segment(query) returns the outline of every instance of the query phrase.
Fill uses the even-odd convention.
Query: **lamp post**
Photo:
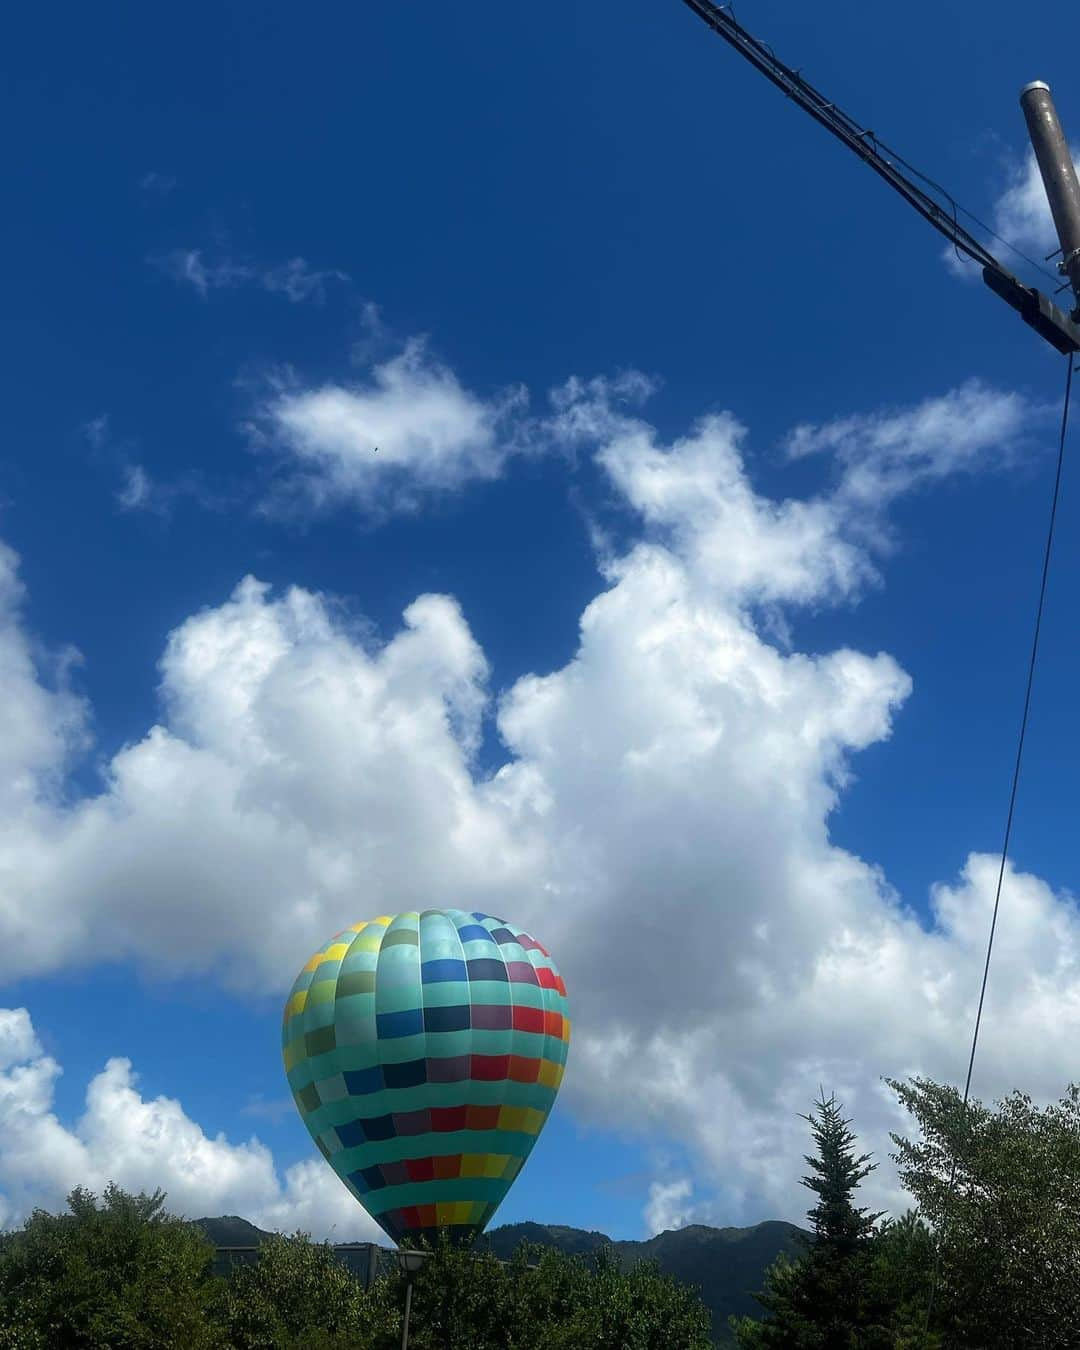
[[[406,1248],[398,1248],[397,1257],[399,1267],[406,1278],[406,1295],[402,1342],[402,1350],[408,1350],[409,1328],[411,1308],[413,1276],[419,1271],[428,1253]]]

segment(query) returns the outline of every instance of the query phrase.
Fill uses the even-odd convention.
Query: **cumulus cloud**
[[[369,382],[347,386],[333,383],[316,389],[279,389],[261,406],[253,427],[261,444],[282,453],[285,473],[276,488],[273,504],[279,510],[291,502],[316,509],[347,502],[371,512],[414,509],[423,496],[497,477],[516,443],[515,415],[523,410],[525,392],[518,388],[487,400],[466,389],[452,371],[432,358],[422,341],[413,340],[397,355],[373,368]]]
[[[348,282],[348,275],[337,270],[319,270],[311,268],[305,259],[298,257],[276,266],[267,268],[246,260],[223,256],[208,261],[201,249],[176,249],[164,255],[154,257],[148,260],[176,282],[191,286],[204,300],[213,291],[251,285],[271,293],[281,294],[294,303],[311,300],[321,304],[325,299],[328,283],[335,281]]]
[[[0,740],[0,962],[14,976],[104,959],[128,959],[167,974],[205,973],[235,989],[286,990],[304,953],[355,920],[377,912],[460,904],[510,915],[553,949],[569,985],[576,1027],[563,1100],[583,1119],[650,1139],[667,1138],[694,1161],[684,1178],[727,1223],[802,1217],[803,1114],[824,1083],[884,1165],[867,1181],[865,1203],[881,1209],[904,1204],[886,1155],[889,1130],[909,1127],[878,1075],[956,1078],[971,1025],[992,899],[993,860],[975,855],[932,896],[929,924],[906,907],[878,868],[830,839],[830,815],[852,782],[859,751],[890,737],[913,686],[888,653],[791,651],[770,640],[758,610],[854,599],[874,571],[858,521],[916,484],[1002,457],[1016,408],[1006,397],[970,386],[935,404],[797,433],[796,445],[836,456],[838,483],[817,498],[777,502],[757,490],[747,469],[747,434],[730,416],[713,417],[666,445],[625,390],[580,381],[557,397],[547,433],[590,448],[640,528],[629,545],[604,560],[604,585],[582,613],[577,651],[562,668],[521,677],[494,701],[485,657],[452,597],[423,594],[406,609],[400,631],[380,642],[326,599],[295,586],[278,595],[254,578],[176,628],[160,661],[161,722],[110,759],[101,792],[66,803],[50,787],[83,734],[79,705],[38,680],[12,588],[0,644],[13,735]],[[1073,1071],[1080,1007],[1075,992],[1080,930],[1075,904],[1034,876],[1009,868],[1005,902],[1011,941],[998,945],[976,1090],[1056,1098]],[[483,774],[475,754],[489,715],[503,746],[501,767]],[[390,375],[358,396],[376,410],[400,398]],[[469,397],[444,381],[432,395],[434,414]],[[112,1069],[110,1092],[132,1092],[124,1070]],[[655,1192],[671,1214],[689,1198]]]
[[[295,1164],[279,1175],[269,1150],[255,1137],[234,1145],[221,1133],[211,1138],[186,1114],[179,1102],[163,1095],[149,1101],[138,1092],[138,1076],[127,1058],[111,1058],[87,1086],[84,1114],[66,1126],[53,1111],[55,1083],[63,1069],[43,1053],[26,1008],[0,1009],[0,1227],[13,1228],[36,1207],[62,1211],[67,1194],[78,1184],[100,1193],[111,1180],[131,1192],[166,1190],[168,1212],[190,1218],[234,1212],[269,1230],[294,1231],[300,1227],[319,1240],[332,1235],[335,1240],[375,1241],[380,1232],[321,1158]]]

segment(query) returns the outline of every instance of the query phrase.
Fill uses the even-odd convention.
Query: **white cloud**
[[[0,701],[0,818],[13,822],[25,810],[55,810],[71,758],[87,745],[87,718],[85,705],[69,690],[68,675],[77,658],[74,652],[64,651],[55,658],[52,682],[45,683],[34,648],[20,621],[24,590],[17,574],[17,558],[13,550],[0,543],[0,685],[5,695]],[[19,922],[14,912],[0,919],[18,926]],[[6,897],[0,888],[0,909],[5,909]]]
[[[190,472],[170,480],[161,479],[153,474],[140,462],[132,457],[136,450],[135,444],[114,439],[109,416],[104,414],[84,424],[82,430],[96,462],[119,474],[120,486],[113,491],[113,498],[122,512],[147,514],[168,518],[177,502],[182,499],[193,500],[206,510],[219,510],[227,503],[224,496],[209,489],[198,472]]]
[[[649,1197],[643,1213],[647,1235],[651,1236],[678,1229],[685,1226],[689,1220],[691,1212],[690,1201],[693,1189],[692,1183],[686,1177],[669,1182],[654,1181],[649,1188]]]
[[[494,776],[480,774],[474,758],[483,719],[492,711],[486,660],[452,598],[424,594],[406,610],[400,632],[379,643],[325,599],[297,587],[278,595],[250,577],[223,603],[188,618],[171,636],[161,662],[162,723],[112,757],[101,793],[65,804],[52,787],[83,732],[78,703],[36,681],[8,560],[9,601],[0,646],[12,730],[0,747],[0,963],[21,976],[103,959],[127,959],[166,973],[209,972],[233,988],[286,991],[302,956],[334,932],[370,913],[462,903],[511,916],[551,947],[567,977],[576,1029],[564,1099],[584,1120],[680,1145],[694,1162],[686,1178],[726,1222],[801,1218],[808,1204],[797,1183],[807,1146],[806,1113],[821,1084],[834,1091],[883,1165],[867,1184],[865,1204],[903,1204],[887,1161],[888,1130],[910,1128],[877,1077],[918,1071],[953,1081],[963,1068],[992,901],[993,860],[973,854],[955,882],[934,892],[934,925],[920,924],[873,865],[832,842],[828,824],[860,750],[889,738],[912,684],[891,656],[841,648],[812,655],[776,646],[757,616],[763,602],[780,608],[854,598],[873,570],[859,532],[868,508],[941,474],[999,460],[1018,411],[1008,397],[970,386],[934,404],[801,433],[800,447],[832,450],[841,466],[837,488],[810,501],[772,501],[755,489],[746,467],[746,433],[729,417],[713,417],[667,446],[611,386],[577,384],[559,397],[548,435],[591,446],[645,535],[605,562],[605,586],[582,613],[578,649],[565,667],[519,678],[494,706],[505,762]],[[975,1091],[1056,1097],[1074,1072],[1080,927],[1074,903],[1034,876],[1009,871]],[[431,416],[436,430],[472,396],[436,376]],[[364,408],[397,404],[406,371],[358,394]],[[122,1068],[104,1075],[101,1093],[139,1113]],[[238,1177],[257,1164],[229,1153]]]
[[[209,262],[200,249],[176,249],[165,255],[152,258],[151,262],[178,283],[189,285],[205,300],[212,290],[233,289],[245,285],[252,285],[269,292],[281,294],[294,303],[310,300],[321,303],[325,300],[327,284],[333,281],[347,282],[350,277],[336,269],[315,270],[302,258],[298,257],[271,268],[261,267],[249,261],[223,256]]]
[[[913,408],[844,417],[819,426],[801,425],[794,430],[787,445],[792,458],[827,452],[834,457],[843,471],[838,496],[846,510],[852,504],[877,509],[916,486],[960,472],[1007,464],[1041,426],[1042,414],[1018,394],[995,390],[974,379],[940,397],[929,398]]]
[[[155,509],[158,501],[154,484],[146,470],[139,464],[125,465],[123,486],[115,493],[118,502],[123,509],[130,511]]]
[[[1034,153],[1029,150],[1022,164],[1012,166],[1007,185],[995,204],[992,223],[996,232],[1019,248],[1036,251],[1043,255],[1058,247],[1058,242],[1042,179]],[[1078,152],[1072,150],[1075,159]]]
[[[93,450],[99,451],[107,445],[110,435],[110,422],[107,414],[101,414],[84,424],[83,431],[87,441]]]
[[[435,361],[420,341],[414,340],[399,355],[374,367],[369,383],[347,386],[331,384],[315,389],[279,389],[267,400],[256,418],[264,442],[284,452],[286,473],[277,486],[275,507],[298,501],[312,509],[349,502],[371,512],[414,508],[424,495],[459,488],[467,482],[497,478],[515,443],[514,415],[521,411],[525,396],[520,388],[486,400],[466,389],[451,370]]]
[[[71,1125],[65,1125],[54,1112],[54,1086],[62,1068],[42,1051],[26,1008],[0,1009],[0,1227],[14,1227],[37,1206],[59,1212],[69,1191],[79,1184],[100,1193],[111,1180],[131,1192],[166,1190],[168,1212],[190,1218],[236,1212],[266,1230],[293,1231],[301,1227],[318,1239],[332,1235],[335,1240],[372,1240],[382,1235],[321,1158],[296,1164],[279,1175],[269,1150],[255,1137],[234,1145],[222,1133],[212,1138],[187,1116],[179,1102],[163,1095],[149,1101],[139,1094],[136,1075],[128,1058],[112,1057],[87,1086],[84,1113]]]

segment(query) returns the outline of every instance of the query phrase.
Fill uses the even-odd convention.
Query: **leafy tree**
[[[555,1324],[546,1342],[558,1350],[688,1350],[707,1350],[711,1345],[710,1328],[711,1318],[697,1291],[662,1273],[654,1262],[640,1262],[623,1272],[610,1248],[604,1248],[594,1258],[592,1273],[587,1278],[580,1304],[565,1321]]]
[[[867,1165],[870,1154],[854,1157],[855,1139],[833,1096],[826,1100],[822,1090],[816,1114],[806,1115],[817,1149],[816,1156],[805,1155],[814,1173],[800,1181],[819,1198],[808,1214],[814,1231],[805,1256],[794,1262],[783,1254],[766,1274],[764,1291],[755,1296],[771,1317],[763,1322],[750,1318],[730,1318],[730,1326],[740,1347],[788,1347],[792,1350],[830,1350],[892,1345],[883,1321],[885,1310],[874,1305],[874,1288],[870,1280],[872,1252],[878,1235],[875,1225],[882,1215],[854,1206],[852,1193],[877,1164]]]
[[[884,1342],[894,1350],[938,1350],[942,1343],[938,1333],[923,1331],[930,1292],[934,1255],[933,1232],[916,1210],[909,1210],[897,1220],[888,1219],[881,1226],[871,1249],[867,1286],[867,1305],[877,1312],[882,1324],[887,1325],[891,1339]]]
[[[164,1350],[182,1343],[186,1350],[216,1350],[225,1343],[209,1311],[217,1285],[209,1273],[215,1250],[203,1235],[186,1223],[163,1213],[164,1193],[130,1195],[110,1183],[100,1205],[94,1193],[77,1186],[68,1197],[69,1213],[54,1216],[38,1209],[0,1249],[0,1345],[5,1350],[68,1350]]]
[[[366,1350],[401,1336],[401,1313],[394,1304],[388,1283],[380,1280],[369,1294],[356,1277],[341,1264],[329,1243],[312,1244],[306,1234],[298,1233],[290,1238],[276,1233],[260,1245],[256,1261],[235,1267],[219,1295],[217,1313],[227,1333],[230,1350]]]
[[[993,1112],[976,1100],[965,1107],[957,1089],[917,1077],[907,1084],[886,1080],[918,1122],[923,1136],[917,1143],[892,1134],[900,1178],[941,1240],[940,1270],[933,1323],[943,1329],[948,1346],[1040,1347],[1045,1350],[1075,1345],[1080,1318],[1080,1230],[1075,1219],[1080,1209],[1080,1089],[1072,1084],[1059,1103],[1040,1111],[1027,1096],[1014,1092]],[[949,1179],[955,1164],[955,1184],[949,1197]]]
[[[587,1300],[591,1268],[584,1259],[572,1257],[552,1247],[523,1243],[517,1248],[505,1270],[514,1296],[507,1320],[507,1350],[527,1350],[535,1342],[535,1327],[559,1328],[570,1324]]]
[[[533,1350],[539,1345],[555,1350],[710,1350],[709,1315],[696,1292],[644,1263],[623,1272],[612,1252],[603,1251],[590,1260],[546,1248],[519,1248],[506,1266],[487,1253],[476,1254],[440,1243],[415,1278],[409,1341],[414,1350]],[[396,1305],[404,1304],[403,1279],[398,1275]],[[390,1341],[379,1344],[379,1350],[390,1350]]]
[[[451,1243],[444,1234],[413,1278],[413,1293],[409,1343],[412,1350],[499,1350],[507,1344],[505,1332],[512,1288],[503,1267],[491,1253],[476,1253]],[[397,1273],[388,1283],[392,1288],[395,1307],[404,1308],[406,1277]]]

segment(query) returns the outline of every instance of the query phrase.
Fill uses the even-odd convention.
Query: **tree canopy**
[[[396,1270],[368,1290],[341,1264],[329,1244],[312,1244],[305,1234],[275,1235],[260,1246],[255,1261],[235,1266],[225,1278],[211,1273],[215,1249],[197,1226],[164,1213],[164,1193],[130,1195],[110,1184],[101,1200],[82,1187],[71,1191],[66,1215],[35,1211],[23,1228],[0,1243],[0,1350],[204,1350],[397,1350],[401,1342],[405,1278]],[[527,1350],[539,1344],[562,1350],[706,1350],[711,1344],[709,1315],[696,1292],[645,1262],[624,1271],[610,1250],[582,1259],[549,1249],[519,1249],[510,1263],[443,1243],[432,1251],[414,1282],[410,1343],[414,1350]]]
[[[886,1080],[918,1122],[922,1138],[914,1142],[892,1133],[899,1178],[932,1228],[941,1235],[941,1266],[934,1323],[944,1328],[949,1346],[1040,1347],[1045,1350],[1075,1345],[1080,1318],[1080,1233],[1076,1217],[1080,1210],[1080,1089],[1072,1084],[1058,1103],[1039,1110],[1027,1096],[1016,1091],[991,1110],[975,1099],[965,1107],[958,1090],[917,1076],[909,1083]],[[950,1198],[949,1179],[955,1164],[955,1180]]]

